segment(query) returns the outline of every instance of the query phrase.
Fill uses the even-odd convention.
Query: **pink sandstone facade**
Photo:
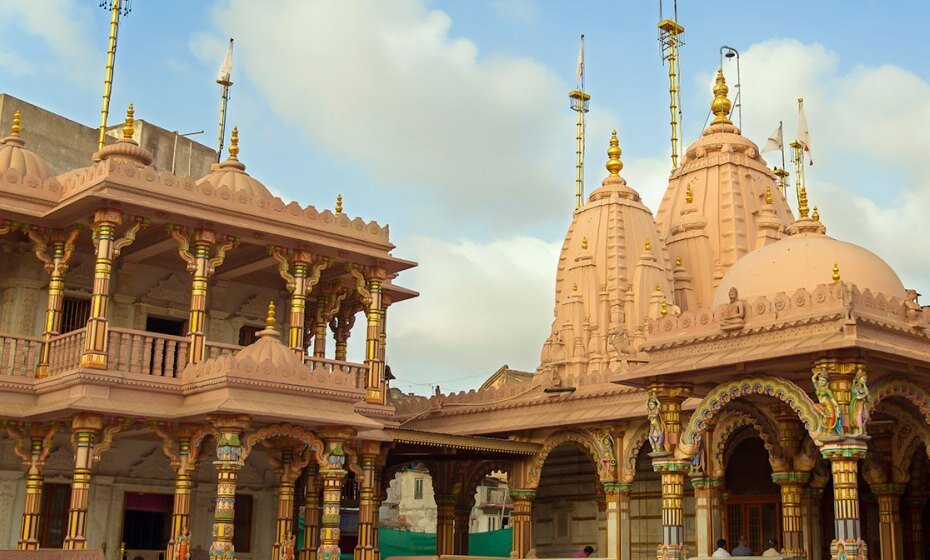
[[[757,148],[730,121],[725,79],[718,73],[712,123],[682,156],[655,217],[624,178],[617,134],[609,140],[606,178],[575,213],[557,264],[553,323],[534,375],[499,375],[480,390],[425,398],[392,396],[384,361],[389,307],[417,295],[396,282],[414,263],[394,256],[387,226],[278,198],[245,170],[234,129],[228,158],[199,180],[153,169],[152,155],[134,141],[131,106],[123,137],[98,151],[88,165],[53,177],[39,155],[29,150],[18,118],[0,146],[0,233],[5,265],[0,273],[0,419],[6,438],[0,451],[0,547],[116,550],[120,542],[164,542],[164,558],[329,560],[350,552],[358,560],[379,559],[378,510],[393,474],[415,463],[429,471],[437,509],[437,555],[468,554],[468,520],[477,486],[490,471],[506,471],[510,485],[514,557],[565,556],[590,543],[601,558],[666,560],[710,555],[715,539],[746,536],[758,554],[767,538],[778,538],[788,559],[924,558],[930,421],[930,315],[878,255],[831,237],[803,193],[796,218]],[[349,335],[365,338],[365,363],[346,361]]]

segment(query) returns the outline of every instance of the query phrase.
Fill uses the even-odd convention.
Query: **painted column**
[[[911,542],[912,548],[912,555],[914,560],[924,560],[925,556],[924,550],[923,533],[923,509],[926,503],[926,499],[921,495],[912,495],[910,501]]]
[[[61,333],[61,326],[64,283],[64,276],[68,269],[70,260],[75,248],[75,241],[79,232],[76,227],[68,231],[56,230],[47,235],[35,228],[30,227],[26,231],[35,244],[34,251],[37,257],[44,265],[45,269],[49,275],[48,296],[42,343],[36,371],[36,378],[47,377],[50,360],[50,343],[52,338]]]
[[[190,546],[190,514],[191,494],[197,451],[192,448],[191,435],[187,429],[182,428],[182,432],[177,436],[177,454],[166,446],[171,444],[170,439],[165,442],[165,453],[169,458],[175,471],[175,486],[171,522],[171,532],[166,552],[166,560],[183,560],[186,553]]]
[[[24,432],[21,445],[17,445],[14,450],[23,461],[23,465],[26,470],[26,485],[23,509],[21,537],[18,543],[19,550],[35,550],[39,548],[39,533],[45,461],[52,448],[52,440],[58,429],[53,426],[48,426],[41,424],[32,424],[29,428],[28,437]]]
[[[167,230],[179,243],[178,253],[187,265],[187,269],[192,275],[192,286],[187,335],[189,339],[188,363],[195,364],[204,360],[205,354],[206,303],[209,278],[213,275],[215,269],[225,261],[226,252],[238,244],[236,238],[227,236],[218,236],[216,232],[209,229],[188,230],[175,225],[168,225]]]
[[[347,353],[347,341],[350,336],[352,327],[355,321],[355,310],[346,310],[339,314],[330,321],[330,327],[333,332],[335,343],[335,354],[334,359],[338,361],[346,361]]]
[[[435,499],[437,506],[436,539],[436,552],[437,556],[450,555],[454,553],[454,513],[456,501],[456,496],[452,495],[436,495]]]
[[[326,345],[328,321],[325,310],[329,307],[331,295],[322,293],[317,297],[314,326],[314,341],[313,355],[317,358],[326,358]]]
[[[903,530],[900,512],[900,501],[906,485],[898,484],[872,485],[872,490],[878,500],[880,524],[880,560],[903,560],[904,554]]]
[[[368,320],[365,363],[368,369],[368,376],[366,382],[366,403],[385,405],[384,365],[381,342],[382,317],[383,312],[382,295],[382,284],[386,276],[385,270],[373,266],[365,275],[360,271],[358,266],[350,264],[346,267],[356,280],[356,289],[360,298],[367,308],[367,322]]]
[[[622,515],[621,506],[622,495],[623,489],[630,485],[624,485],[613,483],[604,484],[605,497],[606,537],[606,548],[598,553],[600,556],[617,560],[621,559],[622,532],[621,519]]]
[[[380,453],[380,443],[365,441],[362,446],[359,458],[361,464],[362,474],[359,491],[358,542],[354,552],[354,560],[375,560],[376,545],[375,541],[376,521],[376,512],[378,505],[377,495],[380,490],[377,485],[376,463]]]
[[[86,413],[78,413],[72,419],[72,438],[75,454],[75,460],[72,478],[70,506],[69,506],[67,531],[62,548],[70,550],[78,550],[86,548],[86,526],[91,477],[94,460],[95,449],[103,424],[102,416]]]
[[[803,560],[807,558],[803,537],[801,507],[803,487],[808,483],[810,477],[809,473],[797,472],[780,472],[772,474],[772,479],[780,488],[782,516],[782,554],[785,558],[795,560]]]
[[[80,365],[87,368],[104,369],[108,368],[107,341],[109,291],[113,260],[118,257],[120,250],[133,242],[138,231],[143,225],[143,220],[135,221],[127,230],[122,238],[116,239],[116,229],[123,221],[123,216],[119,211],[111,208],[103,208],[95,213],[92,224],[92,238],[96,249],[93,288],[90,311],[85,336],[85,343]]]
[[[512,524],[513,528],[512,547],[511,558],[526,558],[529,551],[533,546],[532,525],[532,504],[536,494],[535,490],[529,489],[511,489],[510,493],[513,504]]]
[[[332,259],[325,257],[314,259],[308,250],[288,250],[273,246],[268,248],[271,255],[279,264],[279,273],[286,282],[286,286],[291,295],[289,319],[288,346],[300,356],[304,356],[306,309],[306,302],[308,294],[319,281],[322,271],[332,263]]]
[[[248,419],[240,417],[222,417],[211,419],[217,431],[216,456],[214,463],[217,473],[217,491],[213,529],[213,539],[209,552],[210,560],[235,560],[234,537],[235,501],[238,473],[242,466],[242,435],[248,424]]]
[[[661,560],[678,559],[688,557],[685,544],[683,501],[685,475],[689,473],[691,464],[689,460],[675,458],[674,451],[678,444],[681,431],[681,404],[691,393],[690,387],[660,385],[650,388],[650,401],[658,401],[658,418],[651,417],[650,422],[658,420],[657,425],[665,427],[662,433],[663,445],[651,453],[653,469],[661,475],[662,501],[662,543],[657,546],[657,558]]]
[[[469,549],[470,522],[472,507],[468,502],[461,499],[455,504],[454,515],[454,525],[453,554],[467,556]]]
[[[323,500],[320,533],[320,543],[317,556],[318,560],[339,560],[340,554],[339,542],[340,534],[340,512],[342,487],[346,473],[344,467],[346,458],[343,448],[344,438],[335,435],[327,439],[326,463],[321,470],[323,489]]]
[[[631,543],[632,539],[631,522],[631,502],[632,484],[620,484],[618,487],[618,495],[619,523],[619,560],[631,560],[632,554],[632,550]]]
[[[842,438],[825,439],[824,445],[821,449],[822,455],[830,461],[834,493],[835,534],[830,548],[832,560],[841,560],[845,558],[867,559],[866,545],[861,536],[857,478],[858,460],[866,456],[867,448],[865,441],[860,438],[848,437]]]
[[[307,473],[304,500],[304,531],[301,550],[299,552],[299,560],[316,560],[319,543],[320,499],[320,488],[318,478],[318,466],[312,462],[307,467]]]
[[[294,474],[294,462],[293,449],[282,449],[280,462],[275,470],[279,481],[275,532],[276,536],[272,551],[272,558],[276,559],[280,557],[282,549],[293,534],[293,518],[295,487],[296,478]]]
[[[722,484],[721,480],[702,474],[692,474],[691,479],[695,497],[695,521],[696,555],[701,556],[711,556],[715,549],[715,541],[722,532],[722,526],[717,524],[715,513],[715,504],[719,505],[719,495]]]

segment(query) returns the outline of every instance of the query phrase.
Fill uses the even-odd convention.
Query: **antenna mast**
[[[577,72],[578,88],[569,93],[571,109],[577,113],[576,156],[576,209],[583,205],[584,187],[585,119],[584,115],[589,111],[590,96],[584,90],[584,36],[582,33],[580,42]]]
[[[100,128],[98,142],[98,150],[104,146],[107,126],[107,120],[112,89],[119,21],[121,15],[128,15],[131,9],[128,0],[113,0],[109,2],[105,0],[100,3],[100,7],[111,10],[111,19],[109,37],[109,43],[106,68]]]
[[[680,47],[684,44],[681,38],[684,32],[684,27],[678,24],[677,17],[677,0],[673,0],[674,10],[673,19],[662,19],[662,0],[659,1],[660,12],[660,21],[658,25],[659,33],[658,37],[661,47],[661,57],[664,64],[667,60],[669,68],[671,145],[672,149],[671,156],[673,169],[678,167],[678,157],[681,150],[681,129],[680,66],[679,60],[680,56]]]

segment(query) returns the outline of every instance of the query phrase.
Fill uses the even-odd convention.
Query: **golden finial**
[[[622,152],[620,148],[616,130],[613,130],[610,141],[610,146],[607,152],[608,156],[608,160],[606,164],[607,169],[611,175],[618,175],[620,170],[623,168],[623,164],[620,158]]]
[[[813,220],[819,222],[820,220],[820,215],[816,206],[814,206],[812,216],[811,216]]]
[[[661,283],[659,282],[656,283],[655,291],[660,292],[661,292]]]
[[[799,191],[799,215],[803,218],[809,218],[809,212],[808,201],[806,192],[806,188],[802,185]]]
[[[582,242],[581,246],[583,250],[587,250],[588,246],[588,241],[586,237],[584,237],[582,241]]]
[[[123,138],[125,140],[132,140],[133,136],[134,128],[134,111],[133,104],[130,103],[126,113],[125,123],[122,128]]]
[[[650,251],[651,249],[651,242],[648,238],[645,242],[645,251]]]
[[[686,187],[685,200],[687,204],[689,204],[693,203],[693,194],[690,183]]]
[[[772,194],[771,187],[769,184],[766,188],[765,199],[765,203],[770,205],[773,204],[773,199]]]
[[[573,283],[572,287],[572,291],[577,292],[578,286],[577,288],[577,283]]]
[[[661,307],[660,314],[664,316],[668,314],[668,308],[667,299],[663,299],[662,304],[661,302]]]
[[[20,121],[21,115],[18,109],[14,114],[11,129],[11,136],[18,136],[21,131],[21,125]]]
[[[266,319],[266,329],[274,329],[276,324],[275,315],[275,306],[274,301],[270,301],[268,307]]]
[[[231,134],[229,150],[229,159],[234,160],[238,159],[239,148],[238,144],[239,140],[238,132],[238,128],[234,127]]]
[[[676,257],[675,263],[677,267],[681,267],[682,265],[682,260],[680,256],[678,257]]]
[[[839,282],[841,278],[838,263],[835,263],[833,267],[833,271],[832,278],[834,282]]]
[[[717,73],[716,82],[713,88],[714,98],[711,107],[712,112],[716,116],[712,124],[733,124],[728,117],[732,105],[727,95],[729,89],[726,84],[721,67]]]
[[[337,194],[336,205],[335,209],[337,214],[339,214],[343,213],[342,195],[341,194]]]

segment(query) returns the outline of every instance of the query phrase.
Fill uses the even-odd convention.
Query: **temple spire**
[[[721,67],[717,72],[715,84],[713,88],[714,98],[711,105],[711,110],[715,117],[711,124],[732,124],[732,121],[728,118],[732,105],[727,96],[729,89],[727,85]]]
[[[608,158],[606,165],[606,169],[608,170],[610,175],[618,175],[623,168],[623,164],[620,158],[622,151],[619,146],[619,142],[616,130],[613,130],[609,144],[609,149],[607,150]]]
[[[123,140],[132,140],[134,131],[134,110],[133,105],[134,104],[130,103],[127,110],[124,124],[122,130]]]

